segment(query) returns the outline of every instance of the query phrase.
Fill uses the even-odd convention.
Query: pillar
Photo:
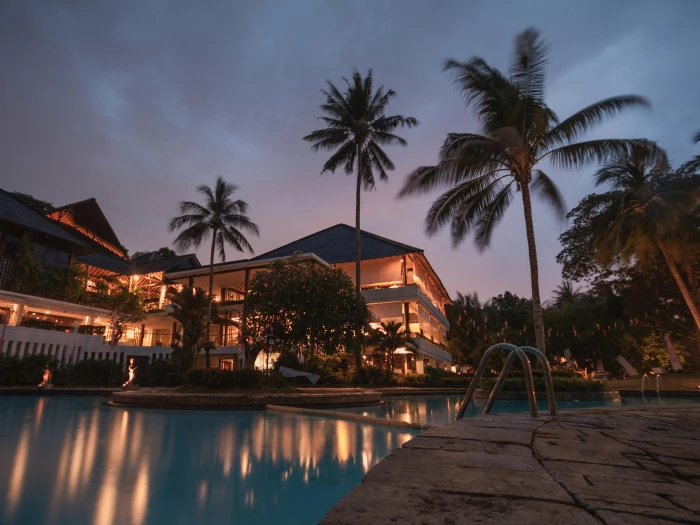
[[[21,322],[24,312],[24,306],[23,304],[19,304],[14,314],[14,318],[10,324],[13,326],[19,326]]]

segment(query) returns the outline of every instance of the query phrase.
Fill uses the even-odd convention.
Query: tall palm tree
[[[311,142],[313,151],[335,151],[323,166],[322,174],[328,171],[333,172],[342,167],[346,174],[352,174],[357,166],[355,234],[356,232],[356,293],[360,295],[361,233],[360,227],[361,189],[370,190],[375,188],[375,173],[382,182],[388,180],[386,170],[394,170],[394,164],[381,147],[387,145],[407,145],[406,141],[393,133],[397,128],[418,126],[416,118],[399,115],[389,116],[385,115],[388,103],[397,94],[392,90],[385,91],[383,85],[374,91],[371,68],[364,79],[358,71],[354,71],[351,82],[344,78],[348,88],[342,93],[328,80],[328,89],[321,92],[326,96],[326,102],[320,106],[325,115],[319,118],[326,124],[325,128],[317,130],[304,137],[305,141]]]
[[[624,261],[634,258],[642,262],[647,261],[659,250],[663,256],[699,331],[700,329],[700,311],[691,291],[683,279],[675,261],[682,257],[685,247],[675,242],[690,223],[692,210],[697,203],[697,197],[674,181],[669,182],[666,176],[669,170],[666,158],[661,151],[650,152],[647,148],[636,148],[603,166],[595,174],[596,185],[608,184],[616,195],[618,203],[618,214],[596,241],[596,255],[601,262],[608,263],[618,254]]]
[[[207,341],[211,341],[210,335],[211,323],[211,304],[213,293],[213,269],[215,254],[217,250],[221,261],[226,259],[225,250],[227,243],[240,252],[246,250],[253,254],[253,249],[241,230],[259,236],[258,227],[247,217],[248,205],[244,200],[233,200],[233,195],[239,188],[235,185],[226,182],[219,176],[213,189],[206,185],[197,186],[197,191],[204,196],[204,205],[189,201],[181,201],[178,206],[181,215],[170,220],[169,231],[182,230],[175,239],[176,246],[182,250],[186,250],[191,246],[198,247],[211,236],[211,249],[209,275],[209,291],[207,304],[206,331]],[[210,366],[209,355],[207,351],[206,360],[206,368]]]
[[[682,171],[691,172],[695,172],[700,170],[700,155],[697,155],[689,161],[684,164],[681,168]],[[694,143],[700,143],[700,130],[696,132],[693,138]]]
[[[637,141],[610,139],[574,142],[580,135],[605,119],[629,107],[650,105],[646,99],[632,95],[613,97],[590,105],[560,123],[556,114],[544,103],[545,67],[547,63],[546,47],[535,29],[529,29],[515,37],[515,51],[508,74],[504,74],[477,56],[464,63],[448,59],[444,68],[454,74],[454,81],[461,90],[467,105],[474,109],[483,129],[482,134],[466,133],[449,133],[442,147],[437,166],[418,168],[409,175],[399,196],[428,193],[439,187],[450,188],[433,203],[426,218],[426,230],[430,236],[450,222],[453,245],[457,246],[473,230],[476,247],[481,251],[489,246],[493,230],[502,218],[516,191],[521,192],[530,265],[533,316],[537,347],[545,352],[545,335],[539,287],[539,274],[531,205],[531,192],[553,208],[559,218],[563,220],[565,211],[564,202],[556,186],[543,170],[542,164],[547,160],[554,168],[576,168],[593,161],[603,161],[626,150]]]
[[[579,300],[582,296],[581,287],[575,287],[573,281],[564,280],[555,290],[551,290],[554,296],[553,301],[554,306],[560,307],[566,304],[573,303]]]

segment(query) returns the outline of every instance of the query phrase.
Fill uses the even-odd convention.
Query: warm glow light
[[[148,500],[149,488],[149,473],[147,460],[143,459],[134,488],[132,508],[133,515],[132,524],[135,525],[141,525],[144,521],[146,513]]]
[[[133,382],[135,375],[135,373],[136,367],[133,366],[134,360],[133,358],[130,358],[129,366],[128,370],[129,376],[128,380],[121,386],[125,387]]]
[[[9,491],[7,499],[8,503],[8,512],[11,516],[14,512],[22,492],[28,457],[29,455],[29,443],[30,435],[28,422],[25,422],[21,433],[19,437],[18,444],[15,454],[12,470],[10,478]]]

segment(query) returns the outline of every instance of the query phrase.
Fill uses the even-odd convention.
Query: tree
[[[386,360],[386,366],[387,378],[391,377],[393,365],[393,358],[395,351],[401,348],[405,348],[410,351],[413,351],[414,345],[414,340],[411,336],[410,332],[407,332],[403,324],[393,321],[382,322],[379,327],[373,330],[369,339],[370,343]]]
[[[157,253],[164,259],[173,258],[177,256],[176,252],[168,247],[162,247],[155,251]],[[131,255],[130,258],[131,260],[147,255],[155,252],[149,250],[143,251],[138,251]]]
[[[112,338],[112,345],[116,345],[123,335],[128,323],[134,323],[142,321],[146,318],[148,313],[138,288],[130,292],[128,285],[119,285],[116,289],[111,291],[106,297],[103,297],[103,302],[111,312]]]
[[[451,328],[447,331],[448,347],[449,351],[456,358],[458,371],[464,361],[473,366],[477,365],[480,354],[475,359],[474,352],[480,345],[480,339],[484,332],[485,314],[481,303],[476,292],[469,294],[463,294],[457,291],[457,296],[453,303],[445,306],[445,312]]]
[[[181,325],[181,330],[173,335],[171,358],[179,365],[181,371],[185,372],[193,367],[196,354],[204,350],[208,357],[213,345],[206,337],[207,321],[207,313],[209,302],[209,297],[203,289],[189,286],[184,286],[181,291],[170,293],[168,297],[170,301],[170,308],[167,315],[176,320]]]
[[[448,190],[433,203],[426,218],[427,234],[433,235],[450,222],[452,239],[455,248],[473,230],[476,247],[481,251],[489,246],[494,228],[499,223],[512,200],[515,191],[521,191],[530,266],[533,314],[537,347],[545,352],[545,335],[539,287],[539,273],[531,205],[531,192],[553,208],[559,218],[563,218],[565,210],[564,202],[557,188],[541,167],[546,159],[554,168],[577,168],[593,161],[604,161],[616,154],[628,151],[631,145],[647,141],[611,139],[574,142],[579,136],[605,119],[629,107],[650,105],[646,99],[632,95],[612,97],[590,105],[560,123],[556,114],[544,103],[544,76],[547,59],[546,48],[535,29],[528,29],[515,38],[515,53],[507,76],[476,56],[467,62],[448,60],[444,68],[452,72],[468,106],[474,109],[483,129],[482,134],[466,133],[449,133],[442,147],[437,166],[418,168],[408,176],[399,196],[428,193],[439,187],[448,186]]]
[[[228,243],[240,252],[246,250],[253,254],[253,249],[241,230],[259,236],[258,227],[247,217],[248,205],[244,200],[233,200],[233,194],[238,190],[237,186],[226,182],[219,176],[213,189],[206,185],[197,186],[197,191],[204,196],[204,205],[189,201],[183,201],[179,203],[180,216],[173,218],[169,223],[169,232],[183,229],[175,239],[176,246],[185,251],[191,246],[198,247],[211,236],[211,247],[207,315],[206,340],[210,341],[211,316],[213,288],[213,268],[216,249],[222,262],[226,259],[225,248]],[[206,368],[210,367],[209,352],[206,356]]]
[[[360,201],[362,188],[369,191],[375,188],[375,173],[382,182],[388,180],[386,170],[394,170],[394,164],[380,146],[391,145],[406,145],[406,141],[393,133],[397,128],[418,126],[418,121],[414,118],[400,115],[386,116],[385,112],[389,101],[397,94],[392,90],[385,91],[383,86],[374,91],[373,86],[372,70],[368,70],[367,76],[363,78],[359,72],[354,71],[351,82],[344,78],[348,88],[342,93],[328,80],[328,89],[321,92],[326,96],[326,103],[320,106],[325,116],[320,117],[327,127],[315,131],[304,137],[306,141],[311,142],[313,151],[335,151],[323,166],[322,174],[328,171],[333,172],[342,167],[346,174],[352,174],[357,166],[355,227],[356,225],[356,271],[355,279],[356,293],[360,296],[361,284],[360,274],[361,254]]]
[[[568,280],[564,280],[556,289],[552,291],[554,296],[552,305],[555,307],[561,307],[566,304],[570,304],[579,301],[583,294],[580,287],[575,287],[574,283]]]
[[[687,162],[681,167],[681,171],[689,173],[694,173],[700,170],[700,155],[697,155]],[[696,132],[693,138],[694,143],[700,143],[700,130]]]
[[[625,262],[633,258],[642,262],[649,261],[657,250],[661,252],[700,332],[700,311],[695,290],[691,291],[678,269],[677,260],[682,258],[687,245],[675,242],[685,230],[693,230],[691,210],[696,203],[696,198],[682,186],[686,186],[686,177],[670,178],[666,176],[669,169],[665,155],[660,152],[651,152],[647,149],[634,147],[631,151],[602,166],[595,175],[596,186],[606,184],[614,191],[618,208],[618,215],[602,232],[596,242],[596,254],[601,263],[609,263],[617,255]],[[697,178],[693,177],[695,188],[699,187]]]
[[[38,199],[29,194],[20,192],[9,192],[13,197],[18,200],[23,204],[32,209],[44,215],[45,215],[55,210],[53,203],[46,201]]]
[[[293,257],[287,260],[274,262],[267,270],[256,273],[251,280],[246,301],[247,314],[244,329],[246,348],[250,349],[245,361],[249,366],[253,365],[259,347],[256,343],[271,326],[280,340],[280,350],[303,349],[308,358],[318,354],[332,354],[343,351],[359,351],[360,347],[355,343],[369,322],[369,310],[363,297],[356,295],[351,279],[341,269],[328,267]]]

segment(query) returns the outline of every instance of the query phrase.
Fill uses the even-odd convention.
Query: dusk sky
[[[507,68],[515,34],[532,25],[540,29],[551,50],[545,101],[563,118],[600,98],[631,93],[649,97],[653,111],[633,110],[590,133],[587,138],[650,138],[666,148],[675,166],[700,152],[690,139],[700,127],[700,0],[511,1],[309,1],[305,0],[217,1],[53,1],[7,0],[0,3],[0,188],[24,192],[61,205],[95,196],[121,241],[131,252],[169,245],[173,239],[166,226],[180,200],[198,199],[194,188],[201,183],[213,184],[218,174],[241,187],[238,196],[250,203],[250,217],[260,226],[261,236],[250,240],[258,254],[339,222],[354,225],[355,179],[342,173],[319,175],[328,153],[313,153],[301,137],[318,128],[325,79],[342,84],[341,76],[373,68],[376,82],[398,92],[389,112],[417,117],[420,127],[399,132],[410,145],[385,149],[397,166],[389,182],[363,194],[362,225],[365,230],[422,248],[451,293],[477,291],[483,300],[507,290],[530,297],[529,268],[520,194],[493,236],[491,249],[480,255],[469,240],[452,250],[448,230],[430,239],[424,234],[424,215],[437,194],[398,201],[396,196],[407,174],[416,166],[433,164],[446,133],[480,131],[441,65],[446,58],[465,60],[477,54],[502,70]],[[561,281],[558,236],[564,229],[546,207],[534,206],[543,299]],[[577,171],[546,170],[559,185],[569,209],[593,190],[592,167]],[[206,248],[198,252],[201,262],[208,263]],[[229,250],[229,259],[248,257]]]

